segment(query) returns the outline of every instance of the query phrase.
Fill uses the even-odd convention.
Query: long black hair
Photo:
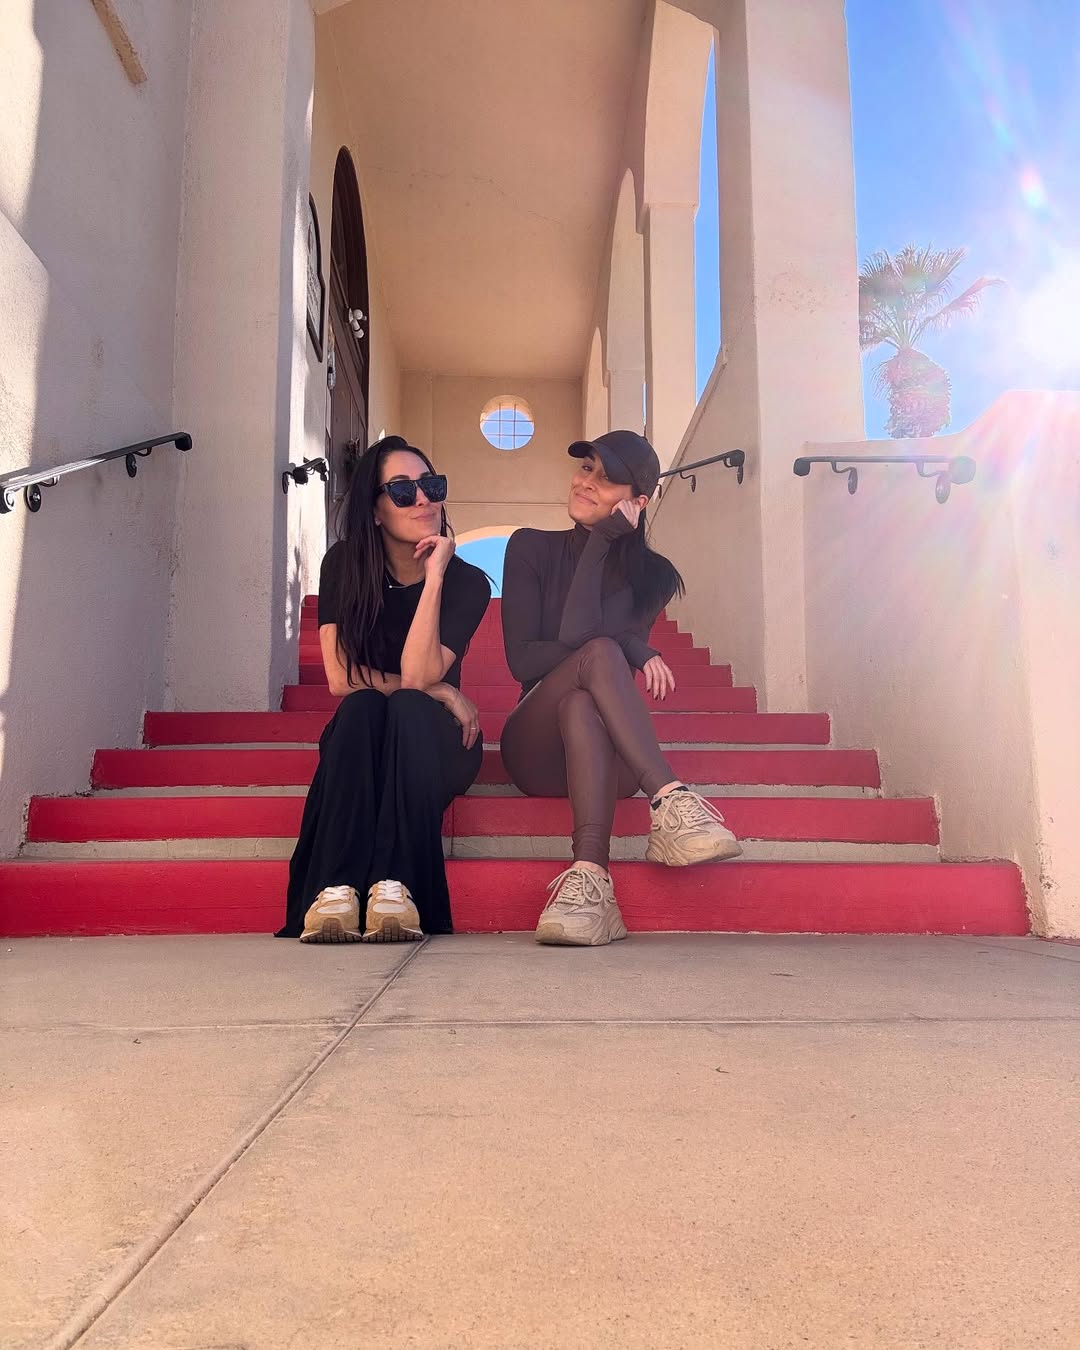
[[[685,584],[681,575],[670,560],[650,547],[647,534],[646,511],[642,509],[635,532],[618,539],[612,548],[611,555],[633,594],[635,614],[640,617],[650,617],[658,615],[673,597],[682,597],[685,593]]]
[[[362,668],[382,670],[387,658],[378,623],[383,609],[387,578],[387,563],[381,528],[376,524],[375,511],[384,460],[393,451],[407,451],[419,457],[431,473],[437,472],[427,454],[400,436],[390,435],[376,442],[355,461],[339,519],[342,530],[343,555],[338,602],[339,612],[337,640],[346,665],[348,681],[352,684],[354,671]],[[453,534],[443,506],[440,531],[442,535]]]

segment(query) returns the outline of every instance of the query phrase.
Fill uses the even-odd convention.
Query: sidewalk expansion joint
[[[321,1068],[428,944],[425,939],[411,947],[404,958],[333,1039],[313,1056],[281,1094],[232,1147],[194,1186],[185,1198],[168,1212],[155,1229],[147,1235],[82,1304],[45,1345],[44,1350],[70,1350],[126,1290],[146,1266],[163,1248],[210,1193]]]

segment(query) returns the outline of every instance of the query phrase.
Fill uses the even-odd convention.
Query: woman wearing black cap
[[[738,857],[741,848],[712,806],[676,778],[660,751],[648,711],[634,683],[633,670],[643,670],[648,693],[663,700],[675,687],[673,672],[646,641],[654,621],[673,596],[683,593],[683,581],[672,564],[647,546],[644,510],[658,483],[660,464],[648,440],[632,431],[615,431],[571,446],[568,453],[582,462],[572,477],[567,509],[575,528],[565,531],[518,530],[511,538],[505,557],[502,610],[505,647],[509,667],[522,686],[522,697],[505,725],[501,745],[503,761],[514,784],[529,796],[569,796],[573,814],[573,865],[550,884],[551,895],[536,929],[537,941],[561,945],[601,945],[627,936],[607,869],[616,800],[643,790],[651,801],[651,828],[647,859],[673,866]]]
[[[344,506],[344,537],[330,548],[322,563],[318,608],[320,645],[330,690],[344,697],[320,740],[319,763],[306,801],[298,842],[291,861],[285,925],[277,935],[314,943],[406,941],[452,930],[440,826],[445,807],[475,781],[483,756],[476,706],[459,692],[461,659],[486,610],[491,591],[485,573],[457,558],[444,507],[448,485],[423,452],[396,435],[371,446],[357,462]],[[360,928],[359,896],[366,894],[366,920]]]

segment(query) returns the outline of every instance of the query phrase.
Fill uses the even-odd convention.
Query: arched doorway
[[[353,461],[366,448],[370,339],[369,300],[366,249],[360,197],[354,165],[348,150],[342,147],[337,157],[333,191],[329,300],[329,334],[333,374],[330,397],[329,444],[330,469],[327,485],[327,527],[330,537],[335,532],[336,509],[347,491]]]

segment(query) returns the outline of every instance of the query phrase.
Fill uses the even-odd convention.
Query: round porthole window
[[[481,411],[480,428],[484,436],[491,445],[500,450],[514,450],[522,448],[532,439],[535,428],[533,414],[524,399],[511,396],[500,396],[489,401]]]

